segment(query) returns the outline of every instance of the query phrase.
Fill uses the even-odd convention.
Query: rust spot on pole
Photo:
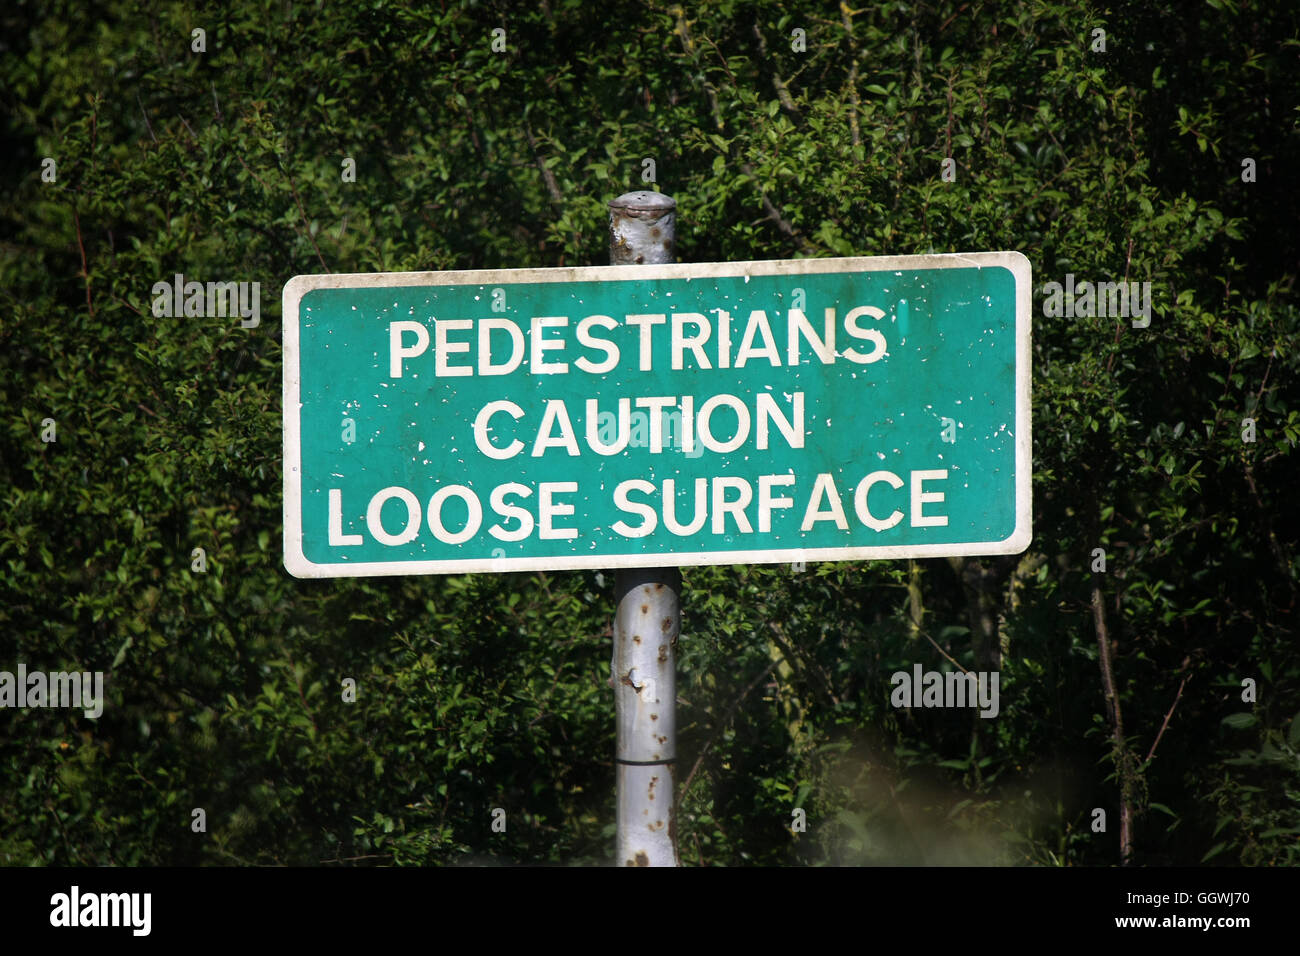
[[[665,617],[662,622],[661,629],[665,632],[671,631],[672,626],[672,617]]]
[[[632,639],[635,644],[641,644],[641,637],[638,635],[634,635]]]
[[[635,865],[639,867],[649,867],[649,859],[647,854],[643,851],[638,851],[635,857]]]
[[[641,610],[642,614],[649,614],[649,608],[648,604],[641,604]]]
[[[668,658],[668,652],[667,645],[660,644],[658,651],[658,660],[661,664],[667,662]]]

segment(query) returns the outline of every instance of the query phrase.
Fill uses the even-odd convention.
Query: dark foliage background
[[[853,8],[796,0],[720,0],[689,9],[664,3],[265,3],[9,2],[0,16],[0,668],[105,670],[107,704],[98,722],[71,710],[0,710],[0,864],[608,862],[613,850],[613,722],[608,670],[613,577],[588,573],[297,581],[281,567],[279,288],[294,274],[599,264],[606,260],[605,202],[641,183],[644,157],[679,204],[679,255],[686,261],[1018,249],[1032,260],[1036,284],[1075,276],[1153,282],[1151,328],[1105,318],[1034,316],[1034,544],[1018,558],[687,569],[679,663],[681,796],[679,840],[685,864],[968,863],[1094,865],[1120,862],[1120,816],[1132,819],[1134,863],[1300,863],[1300,652],[1296,646],[1298,369],[1297,6],[1285,3],[886,2]],[[890,672],[952,665],[1001,669],[1001,715],[890,708]],[[261,282],[263,322],[152,317],[150,288],[179,272],[206,280]],[[1107,635],[1122,729],[1104,698],[1098,635]],[[508,809],[508,832],[491,833],[491,807]],[[357,703],[341,702],[344,677],[359,682]],[[790,831],[793,808],[807,811],[807,833]],[[945,156],[957,160],[956,183],[939,179]],[[191,832],[194,807],[206,809],[207,833]],[[206,549],[208,572],[190,571],[195,547]],[[1242,679],[1257,681],[1258,702],[1242,702]],[[1243,418],[1257,420],[1257,441],[1242,442]],[[1107,810],[1108,832],[1091,831],[1096,807]]]

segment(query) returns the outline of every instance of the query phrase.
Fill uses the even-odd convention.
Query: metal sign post
[[[680,631],[681,572],[678,568],[624,568],[617,573],[611,678],[614,689],[617,727],[617,862],[629,866],[677,866],[675,776],[676,737],[675,716],[675,647]],[[636,265],[672,263],[675,238],[675,200],[658,192],[629,192],[610,202],[610,265]]]

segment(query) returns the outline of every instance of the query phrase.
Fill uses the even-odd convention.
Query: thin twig
[[[82,265],[81,274],[85,281],[87,306],[91,317],[96,316],[91,296],[91,285],[86,254],[82,237],[82,232],[79,220],[79,214],[74,204],[73,209],[77,240]]]
[[[1123,729],[1121,702],[1115,685],[1109,633],[1105,618],[1104,601],[1099,584],[1094,580],[1092,585],[1091,602],[1097,641],[1104,699],[1112,733],[1113,749],[1112,753],[1120,790],[1120,864],[1127,867],[1132,861],[1132,830],[1134,813],[1132,791],[1134,775],[1128,759],[1129,752]]]
[[[136,98],[146,123],[146,127],[152,139],[156,144],[158,142],[157,137],[152,127],[149,117],[142,101],[137,91]]]
[[[1132,253],[1134,241],[1133,237],[1129,238],[1126,260],[1126,265],[1124,277],[1124,288],[1128,290],[1128,281],[1130,272]],[[1117,320],[1114,340],[1113,345],[1117,347],[1120,341],[1123,326],[1122,315]],[[1106,371],[1109,375],[1111,371],[1116,352],[1113,349],[1111,353],[1107,358]]]
[[[547,168],[539,150],[537,141],[531,129],[531,124],[525,119],[523,126],[525,136],[533,153],[536,165],[540,172],[552,200],[556,206],[563,207],[563,195],[551,170]]]
[[[310,222],[307,217],[293,179],[287,169],[281,168],[288,182],[294,199],[304,224],[304,228],[310,243],[315,251],[322,266],[328,273],[330,270],[310,230]]]
[[[951,158],[952,154],[952,150],[951,146],[952,140],[953,114],[953,72],[948,74],[946,95],[947,103],[947,119],[945,139],[945,157]]]
[[[725,58],[716,44],[709,36],[705,35],[704,39],[712,46],[722,64],[724,70],[730,79],[733,87],[739,88],[740,85],[730,70]]]
[[[820,669],[814,670],[803,656],[795,653],[777,624],[769,621],[769,627],[772,631],[774,639],[789,663],[793,666],[797,657],[805,672],[815,673],[817,680],[821,683],[822,689],[832,704],[838,707],[840,704],[840,700],[831,688],[829,683]]]
[[[858,11],[851,11],[846,3],[841,0],[840,9],[842,24],[848,39],[850,50],[850,69],[848,84],[851,105],[850,114],[850,128],[852,145],[856,147],[861,145],[861,138],[859,121],[860,99],[857,88],[858,74],[858,48],[853,33],[851,17]]]
[[[1191,675],[1190,673],[1185,675],[1179,687],[1174,701],[1166,715],[1144,762],[1150,762],[1175,709],[1181,697],[1184,687]],[[1187,664],[1186,658],[1183,665]]]
[[[971,673],[965,668],[942,648],[930,635],[926,629],[921,628],[917,631],[928,640],[943,657],[965,674]]]
[[[264,191],[269,193],[271,190],[267,183],[252,170],[239,154],[239,151],[235,151],[234,155],[244,168],[263,189]]]
[[[762,32],[756,21],[751,28],[758,44],[761,62],[772,66],[771,80],[779,101],[783,109],[790,113],[802,124],[803,119],[792,98],[787,85],[782,78],[769,57],[766,42]]]
[[[969,3],[965,3],[954,13],[940,25],[938,32],[942,33],[955,19],[969,7]]]
[[[685,796],[694,778],[710,748],[717,737],[725,728],[737,708],[747,695],[780,663],[780,659],[774,659],[737,697],[724,714],[697,757],[683,784],[679,789],[676,799],[679,805]]]
[[[110,298],[134,312],[143,318],[146,314],[140,309],[110,292]]]
[[[758,191],[761,203],[768,219],[772,220],[781,232],[794,241],[802,253],[813,255],[819,250],[798,232],[793,225],[771,201],[760,184],[756,171],[750,163],[740,160],[740,168]],[[698,66],[699,64],[684,11],[678,6],[676,31],[684,53]],[[715,87],[701,74],[700,81],[708,98],[716,129],[720,132],[726,129]]]
[[[61,837],[70,862],[71,863],[78,859],[72,850],[64,824],[57,810],[50,801],[46,805],[54,817],[58,826]]]

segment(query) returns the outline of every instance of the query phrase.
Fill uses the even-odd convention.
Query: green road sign
[[[284,287],[284,544],[286,569],[298,577],[354,576],[891,558],[1018,553],[1030,542],[1030,266],[1019,252],[952,255],[427,273],[297,276]]]

